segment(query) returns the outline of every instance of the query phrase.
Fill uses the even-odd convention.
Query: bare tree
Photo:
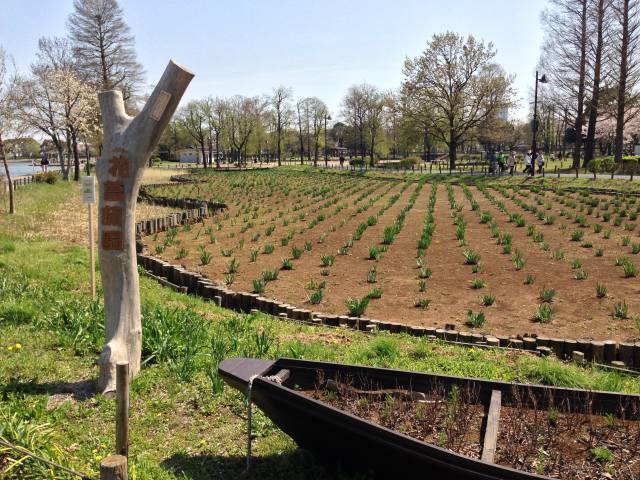
[[[366,84],[352,86],[349,88],[342,102],[342,114],[349,125],[353,128],[356,133],[360,154],[363,160],[366,154],[365,145],[365,133],[367,113],[367,99],[365,91],[374,87]]]
[[[74,0],[74,11],[70,16],[68,22],[68,28],[80,66],[85,73],[87,80],[93,82],[103,90],[117,88],[122,91],[125,100],[131,99],[142,84],[144,77],[144,71],[137,59],[134,47],[134,38],[124,19],[123,11],[116,0]]]
[[[292,89],[281,86],[274,90],[270,100],[271,107],[272,107],[275,120],[276,144],[276,152],[278,165],[281,166],[282,140],[283,131],[287,128],[291,120],[292,110],[290,102],[292,97]]]
[[[373,166],[374,162],[375,147],[377,138],[382,126],[383,116],[385,105],[385,97],[376,87],[364,88],[365,102],[366,109],[365,112],[365,125],[369,140],[370,147],[369,151],[370,157],[370,165]]]
[[[229,100],[228,129],[229,138],[237,156],[238,163],[246,162],[246,149],[249,138],[258,126],[259,118],[262,111],[262,103],[258,97],[245,97],[240,95],[236,95]]]
[[[203,167],[207,168],[207,158],[206,154],[207,142],[207,129],[205,112],[200,101],[194,101],[189,102],[185,107],[181,108],[179,115],[180,124],[193,140],[197,143],[200,148],[202,157]]]
[[[596,125],[598,117],[599,100],[601,85],[602,67],[605,45],[605,28],[608,23],[608,16],[610,0],[593,0],[594,5],[593,12],[589,16],[594,25],[593,26],[596,35],[589,35],[590,38],[595,37],[595,41],[590,42],[593,58],[592,62],[593,68],[593,73],[591,95],[589,106],[589,116],[587,134],[585,141],[584,160],[584,168],[594,158]]]
[[[15,214],[15,208],[14,190],[10,172],[5,153],[3,137],[9,131],[14,115],[12,107],[13,104],[11,96],[13,95],[13,86],[8,74],[7,57],[4,50],[0,45],[0,159],[2,160],[8,184],[9,198],[9,214]]]
[[[616,162],[621,164],[624,151],[624,134],[625,124],[637,115],[639,94],[638,89],[640,82],[640,61],[639,57],[640,49],[640,0],[616,0],[613,4],[613,10],[616,21],[616,37],[614,56],[617,60],[617,81],[616,124],[614,146],[614,157]]]
[[[551,82],[560,95],[571,100],[567,102],[575,116],[573,126],[576,132],[573,153],[573,168],[579,168],[582,142],[582,129],[584,125],[584,109],[586,86],[587,64],[588,27],[589,19],[587,7],[590,0],[551,0],[551,8],[543,13],[543,21],[546,31],[546,37],[543,46],[543,57],[542,66],[552,77]]]

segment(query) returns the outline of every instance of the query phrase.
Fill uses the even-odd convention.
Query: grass
[[[481,289],[485,287],[486,286],[486,282],[483,280],[478,278],[474,278],[471,282],[471,288],[474,289]]]
[[[368,306],[370,298],[366,296],[359,299],[357,298],[351,298],[347,299],[345,303],[348,311],[350,315],[358,317],[362,316],[365,312]]]
[[[539,294],[539,298],[541,302],[547,303],[551,303],[556,293],[555,289],[551,288],[543,287],[540,292]]]
[[[551,322],[553,315],[553,309],[549,303],[542,303],[535,312],[533,317],[534,321],[541,323],[547,323]]]
[[[246,403],[242,394],[225,386],[215,371],[220,360],[232,356],[275,358],[282,356],[378,366],[516,382],[527,382],[599,390],[640,392],[636,378],[588,366],[578,367],[549,358],[536,358],[511,352],[460,347],[400,334],[381,333],[373,335],[345,329],[337,336],[333,329],[283,321],[263,314],[245,315],[222,309],[197,297],[176,293],[141,275],[140,280],[143,320],[143,368],[131,385],[131,407],[130,478],[138,480],[218,480],[240,478],[251,480],[302,479],[327,480],[335,478],[270,422],[258,409],[254,409],[254,461],[251,473],[242,476],[246,438]],[[70,190],[68,185],[58,183],[49,190],[44,184],[17,190],[18,216],[0,215],[0,393],[0,421],[10,441],[97,478],[99,458],[113,453],[114,401],[98,396],[83,400],[63,397],[61,402],[51,402],[58,387],[97,377],[95,361],[102,344],[102,302],[91,302],[87,271],[88,255],[84,248],[42,234],[41,228]],[[0,474],[6,480],[53,478],[49,471],[28,460],[10,472]],[[3,452],[0,456],[2,469],[9,457]]]

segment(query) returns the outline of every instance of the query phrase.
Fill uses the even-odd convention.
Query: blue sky
[[[187,99],[208,96],[253,95],[268,93],[279,84],[292,87],[296,97],[317,96],[326,102],[334,115],[339,113],[340,102],[348,87],[365,81],[385,90],[397,87],[402,80],[402,67],[405,57],[418,56],[434,33],[450,30],[492,41],[498,51],[497,60],[515,79],[520,105],[513,115],[521,117],[527,113],[527,100],[539,54],[541,39],[540,14],[546,4],[546,0],[324,0],[320,1],[304,0],[120,0],[126,20],[136,37],[137,53],[147,72],[147,82],[152,85],[160,76],[170,57],[195,72],[196,76],[186,94]],[[65,35],[66,20],[72,9],[72,0],[1,0],[0,43],[14,58],[19,69],[26,70],[34,58],[38,38],[44,36]]]

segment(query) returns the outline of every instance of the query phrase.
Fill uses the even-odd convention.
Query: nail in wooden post
[[[128,361],[116,364],[116,453],[128,458],[129,430],[128,420],[129,404],[129,366]]]
[[[112,455],[103,459],[100,464],[100,480],[128,480],[127,462],[127,458],[121,455]]]

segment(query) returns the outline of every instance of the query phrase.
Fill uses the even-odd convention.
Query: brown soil
[[[636,420],[628,420],[612,414],[604,416],[592,414],[589,400],[580,406],[564,403],[548,410],[539,410],[531,407],[514,391],[514,401],[501,407],[495,460],[496,464],[565,480],[604,479],[634,480],[640,473],[640,423]],[[362,386],[360,378],[357,383],[348,378],[326,379],[319,373],[316,388],[302,393],[356,416],[420,440],[476,459],[480,458],[482,448],[483,422],[487,409],[481,404],[476,391],[447,390],[436,384],[430,392],[421,393],[396,389],[379,389],[376,385]],[[636,419],[637,413],[630,407],[631,415]]]
[[[621,226],[608,241],[586,228],[584,240],[593,243],[593,248],[581,248],[581,242],[570,242],[570,233],[578,228],[572,220],[558,216],[561,206],[550,192],[543,198],[551,204],[556,225],[547,225],[495,190],[488,191],[512,213],[519,213],[542,234],[549,250],[545,251],[527,235],[527,227],[519,228],[475,187],[469,188],[481,210],[474,212],[461,187],[454,187],[456,200],[467,223],[466,247],[459,246],[444,184],[439,186],[434,214],[436,225],[431,244],[425,254],[425,266],[433,271],[425,292],[419,292],[419,285],[416,251],[427,209],[431,186],[425,183],[412,209],[407,212],[403,228],[379,261],[367,260],[369,247],[381,246],[384,228],[392,224],[398,213],[406,206],[416,185],[406,188],[395,203],[378,218],[377,224],[367,227],[360,241],[354,241],[346,256],[336,254],[360,224],[376,214],[402,187],[403,183],[348,177],[324,179],[297,178],[288,195],[276,186],[269,195],[259,195],[266,187],[258,182],[251,188],[234,185],[229,187],[229,211],[177,235],[180,244],[167,247],[160,257],[203,274],[221,283],[225,280],[230,259],[235,258],[241,263],[231,288],[251,292],[254,280],[267,270],[279,270],[278,279],[267,284],[265,296],[326,313],[347,314],[345,302],[348,298],[362,298],[374,287],[382,289],[382,298],[370,300],[366,317],[417,325],[442,327],[449,323],[466,330],[467,310],[485,313],[487,321],[478,331],[499,334],[535,333],[552,337],[634,340],[639,336],[634,319],[620,320],[613,317],[614,305],[625,300],[631,315],[640,314],[640,278],[624,278],[621,267],[614,267],[615,258],[623,255],[635,260],[614,236],[623,234]],[[519,249],[524,254],[525,266],[521,271],[516,270],[510,254],[504,254],[487,224],[480,223],[479,214],[484,211],[490,212],[499,230],[513,236],[513,252]],[[540,304],[539,293],[543,287],[555,289],[553,320],[547,324],[534,323],[533,316]],[[311,281],[326,281],[322,303],[315,305],[309,304],[307,284]],[[293,263],[293,270],[280,270],[283,258],[291,258],[291,246],[301,247],[308,241],[313,247]],[[480,270],[476,275],[464,262],[463,249],[471,248],[481,255]],[[328,182],[336,188],[333,196],[319,197],[308,193],[319,180]],[[323,276],[319,257],[326,254],[335,255],[335,264],[329,268],[329,276]],[[575,280],[571,262],[579,259],[588,275],[587,280]],[[204,196],[226,196],[224,183],[218,182],[215,193],[207,193],[206,186],[198,187]],[[209,265],[201,265],[199,247],[214,254]],[[164,238],[165,233],[146,240],[151,253]],[[608,295],[600,300],[596,295],[596,283],[606,284]],[[367,273],[373,265],[377,270],[377,284],[367,283]],[[481,296],[485,294],[496,295],[495,303],[488,307],[482,305]],[[485,289],[472,289],[470,285],[473,278],[486,280]],[[417,299],[431,300],[427,310],[414,307]],[[294,236],[285,247],[279,241],[291,230]],[[553,260],[552,253],[557,250],[565,252],[565,260]],[[261,251],[255,263],[249,261],[250,252],[256,249]],[[309,223],[321,213],[326,218],[310,228]],[[261,253],[265,244],[273,244],[274,253]],[[533,285],[523,284],[527,274],[536,277]],[[181,247],[189,251],[186,258],[176,259]],[[216,243],[210,243],[206,228],[212,228]],[[530,194],[528,198],[518,197],[534,205],[537,196]],[[601,247],[605,249],[603,257],[595,257],[594,250]],[[375,198],[376,202],[365,211],[357,211]],[[270,237],[265,233],[270,224],[276,227]],[[321,206],[334,197],[338,202],[326,207]],[[231,257],[221,255],[222,250],[233,250]],[[255,219],[251,215],[255,206],[259,210]],[[251,239],[258,232],[260,236],[256,242]]]

